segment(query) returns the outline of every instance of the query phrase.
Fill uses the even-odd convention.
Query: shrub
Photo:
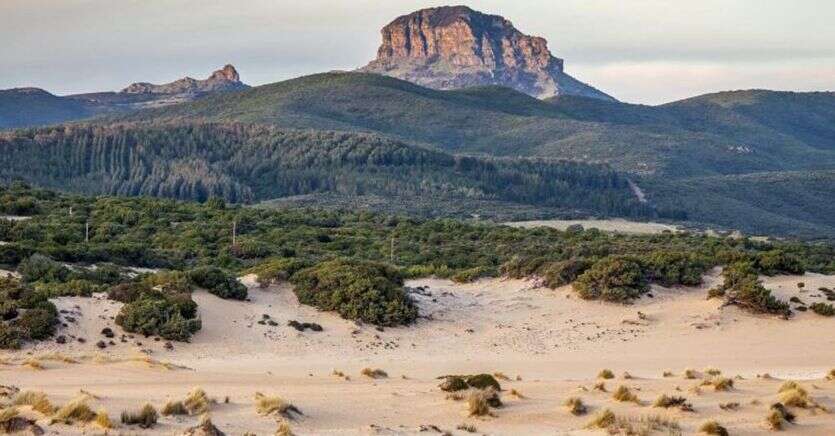
[[[696,286],[702,283],[702,276],[710,266],[710,262],[704,257],[691,253],[663,251],[655,251],[642,259],[644,264],[648,271],[649,279],[662,285],[668,287],[675,285]]]
[[[247,288],[242,284],[233,276],[221,269],[216,267],[202,267],[189,271],[188,276],[195,286],[206,289],[211,293],[223,299],[229,299],[244,300],[247,296]]]
[[[157,422],[159,416],[157,410],[150,404],[146,403],[139,411],[123,411],[121,415],[121,422],[126,425],[137,425],[141,428],[145,429],[152,428]]]
[[[246,274],[256,274],[256,280],[262,288],[277,282],[289,280],[295,273],[303,269],[311,266],[310,262],[296,258],[270,258],[247,270]]]
[[[133,282],[129,283],[122,283],[112,286],[107,290],[108,298],[112,300],[118,301],[126,304],[136,302],[142,295],[152,291],[152,286],[147,283],[141,282]]]
[[[181,271],[160,271],[153,274],[147,275],[142,278],[141,283],[151,288],[156,288],[165,293],[176,294],[189,294],[192,290],[192,284],[187,274]]]
[[[23,260],[18,267],[18,271],[25,282],[33,282],[37,281],[50,282],[64,282],[70,274],[70,270],[61,264],[53,260],[46,256],[39,254],[35,254]]]
[[[779,411],[775,410],[771,410],[766,417],[766,422],[769,428],[777,431],[782,430],[786,421],[783,416]]]
[[[57,311],[52,303],[46,303],[41,307],[27,310],[15,320],[13,324],[15,328],[19,329],[28,339],[37,340],[43,340],[49,338],[54,334],[57,322]]]
[[[382,326],[392,326],[409,324],[417,318],[418,312],[413,302],[404,291],[402,276],[392,267],[379,263],[356,260],[340,260],[325,261],[313,267],[302,270],[293,276],[294,290],[301,303],[311,305],[322,310],[336,311],[344,318],[360,321]]]
[[[374,379],[383,378],[387,378],[388,374],[384,370],[380,369],[365,368],[361,370],[361,375]]]
[[[819,315],[829,317],[835,316],[835,308],[832,304],[817,302],[810,305],[809,308],[814,312]]]
[[[576,416],[586,415],[588,409],[581,399],[577,397],[570,397],[564,402],[564,406],[568,409],[570,413]]]
[[[200,388],[196,388],[189,392],[182,404],[190,415],[200,414],[208,412],[211,406],[214,401],[209,398],[204,390]]]
[[[653,405],[655,407],[666,408],[671,408],[676,407],[683,411],[688,411],[692,412],[694,410],[691,404],[687,402],[686,398],[679,396],[668,396],[665,394],[661,394],[655,401]]]
[[[763,274],[771,276],[778,274],[800,275],[804,273],[805,269],[800,260],[796,256],[784,252],[783,250],[776,249],[765,252],[758,253],[755,260],[755,267]]]
[[[572,283],[591,266],[591,262],[582,258],[572,258],[564,261],[548,263],[542,268],[542,274],[545,286],[552,289]]]
[[[714,388],[715,391],[728,391],[734,388],[734,383],[733,379],[722,377],[716,377],[711,380],[710,383]]]
[[[465,390],[469,387],[463,377],[459,376],[449,376],[444,378],[444,381],[438,386],[442,391],[449,392],[455,392]]]
[[[735,305],[755,313],[764,313],[781,315],[787,317],[792,313],[788,304],[775,298],[768,289],[763,287],[751,265],[747,263],[737,263],[726,267],[723,271],[724,282],[721,287],[722,292],[726,300],[726,304]]]
[[[645,276],[639,263],[633,258],[622,256],[609,256],[597,262],[574,281],[574,288],[583,299],[599,299],[612,302],[626,303],[638,297],[649,290]]]
[[[700,432],[710,435],[721,436],[729,436],[727,429],[714,420],[710,420],[702,424],[699,429]]]
[[[494,376],[489,374],[483,373],[479,374],[466,376],[465,380],[468,386],[478,389],[482,390],[486,389],[491,388],[497,391],[501,391],[501,386]]]
[[[187,295],[168,295],[158,292],[149,292],[143,294],[136,300],[123,306],[120,312],[115,318],[115,322],[128,332],[146,335],[158,335],[169,340],[188,341],[192,335],[201,329],[201,321],[196,318],[196,303]]]
[[[52,417],[52,422],[62,422],[67,424],[71,424],[76,422],[87,423],[96,419],[96,413],[87,405],[88,397],[83,395],[72,400],[57,410]]]

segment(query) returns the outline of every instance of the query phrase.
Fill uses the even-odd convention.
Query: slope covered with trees
[[[70,189],[77,192],[152,196],[205,201],[212,196],[236,203],[248,203],[281,197],[328,193],[346,197],[371,195],[408,201],[415,198],[432,199],[424,205],[431,210],[433,201],[461,203],[491,201],[603,215],[654,217],[658,213],[633,195],[626,179],[606,166],[556,160],[464,157],[408,145],[401,142],[370,134],[290,130],[264,126],[236,124],[172,125],[85,125],[17,131],[0,136],[0,177],[7,180],[21,179],[44,186]]]

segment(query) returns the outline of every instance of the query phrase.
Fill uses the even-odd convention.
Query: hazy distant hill
[[[54,95],[39,88],[15,88],[17,89],[0,90],[0,129],[9,128],[35,126],[53,124],[90,117],[93,113],[87,106],[82,103]]]

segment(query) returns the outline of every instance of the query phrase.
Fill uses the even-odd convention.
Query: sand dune
[[[204,326],[189,344],[174,343],[171,350],[152,338],[126,337],[112,321],[120,306],[102,297],[57,299],[67,325],[59,332],[70,340],[63,346],[50,341],[4,356],[9,364],[0,366],[1,383],[46,392],[57,403],[68,401],[82,388],[101,397],[92,403],[104,405],[116,420],[120,411],[150,401],[159,406],[199,385],[220,401],[210,413],[215,424],[228,434],[273,434],[276,419],[256,415],[252,400],[255,391],[282,396],[297,405],[305,414],[290,423],[297,434],[431,434],[432,426],[457,434],[471,434],[455,428],[465,422],[488,434],[583,434],[590,416],[574,417],[561,406],[566,397],[579,396],[590,406],[592,414],[606,407],[626,417],[661,416],[676,420],[685,434],[692,434],[707,419],[717,419],[735,435],[764,433],[764,418],[784,379],[799,380],[820,405],[835,410],[835,381],[824,380],[826,372],[835,366],[834,321],[806,311],[788,321],[745,313],[705,299],[706,289],[719,279],[714,271],[702,288],[653,288],[652,295],[628,306],[582,301],[567,287],[554,290],[535,287],[531,281],[490,279],[464,285],[431,278],[408,283],[426,289],[416,297],[422,317],[414,327],[382,329],[357,324],[299,304],[287,284],[260,290],[249,276],[243,280],[250,286],[251,302],[226,302],[204,292],[195,292]],[[437,387],[439,375],[502,372],[505,406],[488,418],[468,418],[465,402],[449,400]],[[835,277],[807,274],[802,277],[768,277],[765,284],[784,299],[795,294],[807,303],[825,298],[815,291],[819,286],[835,287]],[[684,368],[700,369],[717,367],[728,377],[739,376],[730,392],[690,391],[702,381],[683,378]],[[788,427],[790,433],[823,435],[835,433],[835,414],[799,409],[797,424]],[[632,388],[644,405],[615,402],[610,394],[592,390],[597,373],[601,368],[611,368],[619,378],[605,382],[610,392],[622,384]],[[662,393],[686,396],[696,412],[651,408],[652,401]],[[173,434],[197,423],[198,417],[163,418],[160,425],[141,434]],[[27,358],[57,354],[74,357],[79,363],[42,359],[43,371],[17,365]],[[299,332],[285,324],[290,320],[320,323],[323,332]],[[96,345],[105,326],[116,330],[115,344],[100,351]],[[382,368],[390,375],[384,380],[360,376],[363,367]],[[82,428],[56,425],[49,428],[64,434],[81,434]],[[720,410],[719,403],[739,402],[738,411]],[[350,380],[332,375],[335,368],[349,376]],[[806,293],[796,289],[798,280],[806,283]],[[513,397],[511,388],[526,398]],[[626,370],[633,378],[621,379]],[[767,372],[774,378],[756,377]]]

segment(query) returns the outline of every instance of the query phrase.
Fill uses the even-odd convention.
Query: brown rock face
[[[613,100],[610,96],[567,75],[563,70],[563,60],[552,56],[545,39],[526,35],[517,30],[511,22],[499,16],[484,14],[463,6],[424,9],[398,18],[382,29],[382,42],[376,59],[360,70],[366,72],[388,75],[436,89],[453,89],[483,85],[496,85],[507,86],[540,98],[566,94]]]
[[[130,94],[167,94],[171,95],[180,94],[194,94],[242,90],[249,87],[242,83],[238,73],[233,65],[226,65],[221,69],[214,72],[206,80],[199,80],[188,77],[183,78],[170,83],[159,85],[143,82],[131,84],[120,92]]]

